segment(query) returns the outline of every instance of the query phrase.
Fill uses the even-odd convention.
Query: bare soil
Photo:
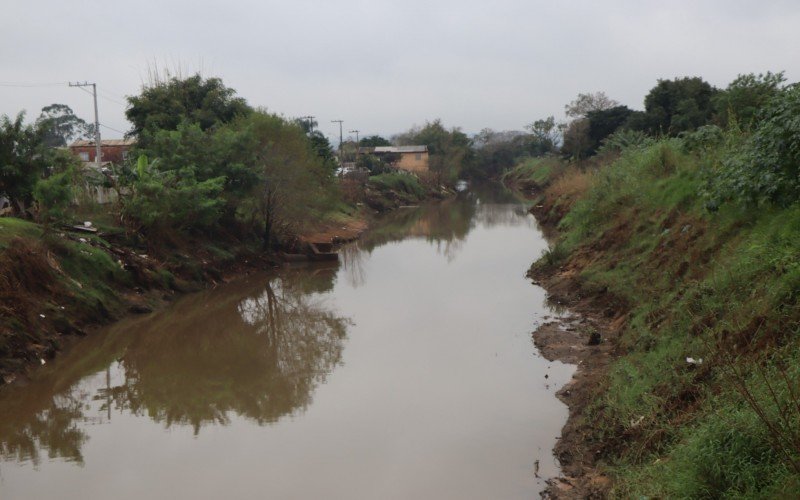
[[[572,380],[557,392],[557,397],[568,406],[569,416],[561,435],[553,451],[561,466],[561,476],[548,481],[548,488],[541,495],[545,498],[563,499],[584,498],[606,498],[611,484],[610,479],[597,469],[597,458],[601,453],[602,443],[593,442],[592,421],[587,414],[589,407],[603,389],[608,366],[615,356],[616,341],[627,320],[627,306],[605,292],[599,292],[590,296],[584,295],[578,279],[581,269],[595,258],[598,250],[586,249],[571,256],[563,266],[550,268],[533,268],[528,276],[548,291],[550,301],[571,312],[564,318],[541,325],[533,334],[535,344],[546,359],[576,364],[578,368]],[[561,216],[553,211],[553,202],[544,197],[530,210],[544,227],[545,234],[555,235],[555,225]]]

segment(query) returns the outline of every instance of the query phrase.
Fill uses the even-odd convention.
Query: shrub
[[[416,176],[403,173],[388,173],[370,177],[369,182],[377,189],[383,191],[390,190],[407,193],[422,198],[425,194],[425,190]]]
[[[709,208],[714,209],[722,202],[731,200],[750,205],[770,203],[780,206],[787,206],[796,202],[800,197],[800,85],[795,84],[786,88],[777,95],[764,110],[760,122],[751,137],[738,147],[732,148],[712,174],[709,184],[710,201]]]
[[[603,140],[601,146],[598,150],[599,154],[618,153],[631,148],[639,148],[648,146],[654,142],[654,139],[650,137],[643,132],[637,130],[621,129],[615,132]]]

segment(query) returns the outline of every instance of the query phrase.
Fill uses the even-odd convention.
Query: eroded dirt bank
[[[535,344],[546,359],[560,361],[577,365],[577,370],[571,381],[557,392],[557,397],[569,407],[569,416],[561,435],[553,451],[561,466],[561,476],[550,480],[542,497],[561,499],[584,498],[606,498],[611,481],[595,467],[602,443],[593,442],[592,423],[587,417],[587,408],[603,388],[604,375],[615,354],[615,341],[622,330],[626,320],[625,306],[617,300],[602,293],[591,296],[584,296],[576,279],[583,263],[593,258],[589,253],[572,259],[560,267],[533,266],[527,275],[536,283],[547,291],[551,302],[570,311],[565,318],[547,322],[539,327],[533,334]],[[542,199],[531,211],[549,235],[557,233],[556,225],[560,217],[554,216],[551,205]]]
[[[24,383],[30,370],[47,363],[75,339],[91,334],[98,328],[132,314],[148,313],[160,308],[182,294],[214,286],[245,274],[282,265],[280,258],[236,241],[181,241],[161,250],[131,247],[113,235],[87,235],[64,230],[41,234],[37,225],[23,221],[5,219],[0,229],[10,232],[12,225],[25,227],[26,232],[8,239],[0,255],[0,390],[4,384]],[[336,223],[319,223],[299,236],[299,242],[342,242],[357,238],[368,226],[368,217],[362,212],[358,217]]]

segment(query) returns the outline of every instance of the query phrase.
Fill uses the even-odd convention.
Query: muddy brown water
[[[545,292],[525,279],[524,272],[547,244],[524,205],[497,189],[461,193],[458,199],[415,209],[404,209],[383,220],[360,241],[343,249],[340,265],[302,266],[244,278],[216,289],[184,297],[163,311],[123,321],[78,343],[56,360],[42,367],[26,385],[5,387],[0,393],[0,499],[324,498],[328,499],[489,498],[535,498],[558,468],[550,452],[568,413],[554,392],[571,377],[574,367],[541,359],[530,337],[536,326],[554,313],[545,304]]]

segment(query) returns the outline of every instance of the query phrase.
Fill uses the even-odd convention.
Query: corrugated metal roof
[[[427,145],[412,145],[408,146],[399,146],[397,149],[399,153],[421,153],[428,151]]]
[[[422,153],[428,150],[426,145],[414,145],[410,146],[383,146],[372,148],[359,148],[362,149],[368,149],[375,153]]]
[[[136,144],[136,139],[101,139],[101,146],[132,146]],[[95,146],[95,140],[77,140],[68,146],[71,147],[82,147]]]

